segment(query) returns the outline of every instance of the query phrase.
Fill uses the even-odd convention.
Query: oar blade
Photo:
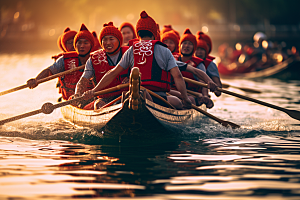
[[[286,113],[291,117],[295,119],[300,121],[300,112],[296,110],[287,110]]]

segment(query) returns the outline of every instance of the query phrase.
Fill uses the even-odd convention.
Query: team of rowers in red
[[[132,67],[138,67],[141,74],[141,85],[159,95],[170,103],[177,109],[191,108],[191,104],[200,105],[204,103],[209,108],[213,108],[213,103],[208,93],[208,90],[213,91],[217,97],[222,94],[215,89],[222,86],[216,64],[211,61],[215,58],[209,55],[212,48],[212,42],[208,35],[200,31],[194,36],[189,29],[186,29],[181,37],[177,31],[173,30],[171,26],[166,26],[160,31],[156,22],[143,10],[135,28],[129,23],[124,23],[117,29],[112,22],[104,24],[98,40],[97,36],[95,32],[91,33],[83,23],[78,32],[66,28],[64,32],[58,39],[58,45],[64,53],[54,56],[56,60],[54,64],[40,72],[37,77],[27,81],[28,88],[33,88],[37,86],[37,80],[83,65],[85,65],[85,69],[76,71],[59,78],[59,90],[64,100],[76,97],[83,96],[85,100],[76,105],[84,109],[97,109],[101,107],[121,95],[123,91],[118,91],[99,96],[94,98],[95,92],[127,82]],[[208,84],[208,88],[202,88],[197,85],[185,83],[183,77],[201,81]],[[165,107],[165,103],[159,99],[147,93],[146,98]],[[187,95],[187,89],[198,93],[197,98]],[[167,96],[167,93],[172,94]]]

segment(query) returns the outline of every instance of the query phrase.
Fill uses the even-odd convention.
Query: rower
[[[180,39],[179,46],[179,54],[174,56],[176,60],[181,61],[190,65],[204,72],[206,72],[205,65],[204,67],[203,60],[197,57],[193,56],[195,51],[196,51],[197,43],[196,37],[192,34],[190,30],[187,28],[184,32]],[[197,85],[189,83],[187,83],[187,89],[203,94],[198,96],[196,101],[195,102],[196,105],[201,105],[204,103],[208,108],[212,108],[214,104],[213,103],[208,94],[208,89],[206,88],[202,88]],[[181,71],[182,75],[187,78],[200,81],[194,74],[187,71]]]
[[[200,80],[202,80],[206,83],[208,84],[208,88],[212,91],[216,91],[217,86],[208,76],[205,72],[197,68],[193,67],[193,65],[189,63],[188,64],[177,61],[177,65],[178,65],[181,72],[184,71],[192,73],[195,76]],[[179,49],[179,42],[180,38],[174,30],[165,31],[165,32],[162,36],[162,42],[167,45],[169,49],[175,57],[180,55],[177,53],[179,52],[178,47]],[[181,98],[180,92],[172,90],[171,89],[170,94],[171,94]],[[189,97],[192,102],[192,103],[196,104],[194,97],[190,96]],[[202,94],[198,93],[198,98],[202,98]],[[165,26],[165,29],[170,28],[169,26]]]
[[[135,31],[135,29],[131,23],[125,22],[121,24],[119,29],[120,29],[121,32],[123,37],[123,41],[122,46],[127,46],[130,44],[128,44],[130,40],[137,38]]]
[[[109,70],[113,69],[116,65],[121,59],[123,55],[129,47],[125,46],[121,47],[123,43],[123,39],[122,34],[113,24],[113,22],[109,22],[108,24],[104,24],[99,36],[100,43],[103,49],[98,50],[92,53],[89,59],[86,64],[84,72],[82,76],[76,86],[76,91],[74,96],[77,97],[82,95],[86,91],[89,80],[93,80],[95,87],[99,82]],[[100,95],[96,101],[91,103],[84,107],[84,109],[96,109],[101,107],[122,94],[122,91],[115,91],[117,92],[109,93],[104,95]],[[112,82],[103,89],[104,89],[116,86],[120,84],[124,81],[128,80],[128,69],[121,72],[118,76],[114,78]]]
[[[169,49],[172,53],[174,56],[174,54],[178,54],[179,50],[178,51],[179,47],[179,42],[180,38],[176,33],[174,30],[169,30],[171,31],[164,31],[166,32],[162,34],[161,37],[162,42],[167,45]]]
[[[92,35],[89,31],[84,24],[82,24],[79,32],[75,35],[74,40],[74,44],[76,51],[66,52],[51,66],[41,71],[36,77],[37,78],[29,79],[27,82],[28,87],[31,89],[35,88],[38,84],[37,85],[37,80],[71,69],[80,66],[86,62],[90,55],[90,52],[94,44],[94,40]],[[79,70],[72,73],[59,78],[60,84],[60,92],[64,100],[68,100],[70,96],[74,94],[76,84],[80,78],[83,72]],[[90,82],[87,88],[93,88],[92,82]]]
[[[181,93],[183,98],[182,103],[179,109],[184,108],[182,107],[191,108],[191,102],[188,97],[186,92],[185,83],[173,56],[164,44],[154,39],[158,32],[156,23],[145,11],[141,11],[140,18],[137,23],[136,28],[140,41],[134,43],[126,52],[119,63],[102,78],[95,88],[84,93],[85,99],[93,98],[95,92],[101,90],[106,87],[122,72],[131,67],[137,67],[140,69],[141,75],[142,86],[153,91],[167,100],[166,92],[169,92],[170,88],[171,74],[173,77],[177,88]],[[165,103],[159,99],[152,96],[153,101],[158,104],[165,105]],[[174,96],[172,100],[180,102],[179,98]]]
[[[73,43],[75,35],[78,33],[75,31],[70,30],[70,29],[68,26],[64,31],[62,35],[60,35],[57,41],[58,48],[63,52],[56,55],[52,56],[52,60],[53,58],[56,62],[56,60],[63,55],[64,51],[65,52],[75,51]]]
[[[208,58],[208,54],[210,50],[210,49],[207,42],[203,39],[205,38],[204,33],[200,32],[196,35],[197,43],[197,48],[195,52],[195,56],[199,58],[204,60],[204,63],[206,70],[207,75],[216,83],[219,88],[222,88],[222,84],[220,78],[219,72],[217,67],[215,63],[210,59]],[[214,92],[216,96],[220,96],[221,94],[221,92],[216,90],[215,92]]]

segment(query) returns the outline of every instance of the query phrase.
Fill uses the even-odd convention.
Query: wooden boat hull
[[[234,73],[233,71],[227,70],[225,68],[222,64],[221,62],[219,66],[217,67],[221,68],[219,70],[221,78],[228,79],[236,78],[239,79],[243,78],[250,79],[262,78],[271,77],[287,80],[291,79],[298,80],[300,79],[300,72],[299,68],[300,62],[300,58],[298,57],[294,58],[292,57],[274,66],[266,68],[266,69],[258,71],[243,73]]]
[[[94,128],[99,132],[100,132],[104,135],[115,136],[133,135],[136,137],[148,137],[152,135],[170,132],[180,132],[187,126],[192,126],[199,122],[203,115],[194,109],[186,110],[175,110],[161,106],[146,100],[146,102],[142,103],[136,111],[132,110],[128,108],[128,103],[114,105],[97,111],[80,109],[69,105],[61,108],[61,112],[66,120],[76,125]],[[202,106],[202,109],[206,110],[205,106]]]

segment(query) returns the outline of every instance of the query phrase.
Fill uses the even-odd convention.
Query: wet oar
[[[192,104],[192,108],[212,119],[216,121],[222,125],[222,126],[226,127],[230,126],[234,129],[236,128],[240,128],[240,126],[231,122],[223,120],[205,111],[196,106],[197,105]],[[188,92],[194,96],[196,96],[196,93],[192,92]],[[169,93],[168,95],[170,95]]]
[[[250,88],[242,87],[235,86],[224,83],[222,83],[222,87],[225,88],[230,88],[228,87],[236,88],[243,91],[253,93],[263,93],[261,91],[254,89]]]
[[[233,128],[233,129],[238,128],[240,128],[240,126],[232,122],[223,120],[203,110],[196,106],[197,105],[192,104],[192,108],[196,110],[205,115],[221,124],[222,126],[227,127],[229,126]]]
[[[277,106],[272,104],[255,99],[239,94],[226,90],[219,88],[216,89],[219,91],[233,96],[246,100],[262,105],[278,110],[284,112],[290,116],[291,117],[295,119],[300,120],[300,112],[296,110],[291,110]],[[207,84],[201,83],[197,81],[192,80],[184,77],[184,79],[187,83],[188,82],[204,87],[207,87]]]
[[[36,110],[26,113],[20,115],[5,119],[0,121],[0,125],[2,125],[9,122],[24,118],[35,115],[41,113],[48,114],[52,113],[54,109],[65,106],[77,101],[81,101],[83,98],[84,97],[79,97],[71,100],[66,101],[59,103],[56,104],[48,103],[43,104],[42,108],[37,110]],[[126,84],[121,84],[117,86],[106,89],[96,92],[95,91],[95,96],[101,95],[116,91],[117,90],[128,87],[129,84],[128,83]]]
[[[50,80],[66,75],[78,70],[86,68],[85,67],[85,65],[81,65],[81,66],[65,71],[57,74],[55,74],[45,78],[37,80],[37,84],[38,84],[49,81]],[[28,87],[28,86],[29,85],[25,84],[20,86],[1,92],[0,91],[0,96],[14,92]]]

